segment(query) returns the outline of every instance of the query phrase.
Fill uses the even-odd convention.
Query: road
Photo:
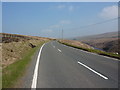
[[[55,41],[47,43],[40,49],[39,55],[38,53],[36,54],[37,58],[34,59],[37,59],[33,61],[33,64],[31,64],[32,68],[27,71],[29,72],[26,76],[26,78],[24,78],[24,82],[25,81],[23,85],[25,87],[44,88],[117,88],[118,86],[118,63],[119,61],[115,59],[109,58],[94,54],[67,46],[66,46]]]

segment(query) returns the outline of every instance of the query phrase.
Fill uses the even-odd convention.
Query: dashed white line
[[[59,52],[63,52],[59,49],[58,50]]]
[[[78,61],[78,65],[79,64],[85,67],[96,74],[105,79],[107,79],[109,78],[99,73],[86,65]]]
[[[31,88],[33,88],[35,90],[36,88],[37,82],[38,70],[39,63],[41,54],[43,47],[45,44],[43,44],[42,47],[41,47],[38,55],[36,64],[33,77]]]
[[[54,46],[53,46],[54,48],[56,47]]]

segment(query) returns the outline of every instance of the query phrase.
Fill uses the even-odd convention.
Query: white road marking
[[[54,48],[56,47],[54,46],[53,46]]]
[[[87,53],[99,56],[110,59],[117,61],[120,61],[119,59],[114,58],[106,56],[100,55],[99,54],[86,51],[72,47],[68,46],[70,48],[74,49],[75,50],[79,50],[84,52]],[[66,47],[66,46],[65,45],[65,47]]]
[[[105,79],[107,79],[109,78],[99,73],[86,65],[78,61],[78,65],[79,64],[85,67],[96,74]]]
[[[82,50],[79,51],[83,51],[83,52],[95,55],[99,56],[110,59],[117,61],[120,61],[119,59],[114,58],[102,55],[100,55],[96,53],[89,52]],[[76,48],[76,50],[77,50],[77,49]]]
[[[38,70],[39,63],[42,50],[42,49],[45,44],[44,43],[40,49],[37,59],[36,64],[34,71],[34,73],[32,83],[31,88],[36,89],[37,82]]]
[[[63,52],[59,49],[58,50],[59,52]]]

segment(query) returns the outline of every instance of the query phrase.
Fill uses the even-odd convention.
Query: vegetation
[[[102,49],[103,50],[107,52],[116,53],[120,52],[120,48],[119,50],[118,48],[120,41],[119,36],[118,38],[119,34],[118,36],[118,31],[114,32],[110,32],[101,34],[86,36],[82,37],[76,37],[76,40],[83,42],[87,44],[96,48]]]
[[[8,88],[13,87],[19,78],[23,75],[24,75],[25,70],[27,65],[30,63],[31,59],[31,57],[34,55],[35,51],[45,42],[41,42],[43,43],[40,43],[40,45],[34,48],[30,48],[32,49],[30,50],[25,54],[23,55],[25,55],[21,60],[17,60],[17,61],[4,68],[2,71],[2,86],[3,84],[2,88]]]
[[[0,66],[0,90],[1,90],[2,86],[2,68]]]
[[[118,54],[110,53],[98,50],[89,48],[78,47],[78,46],[73,45],[60,41],[58,41],[58,42],[68,46],[72,47],[86,51],[96,53],[100,55],[108,56],[111,57],[115,58],[120,59],[120,55]]]

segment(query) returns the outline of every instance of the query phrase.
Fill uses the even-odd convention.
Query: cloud
[[[116,5],[112,5],[114,6],[111,6],[103,8],[103,9],[99,15],[100,17],[108,19],[117,18],[118,16],[118,6]]]
[[[62,9],[66,7],[65,5],[58,5],[57,7],[58,9]]]
[[[73,6],[69,6],[68,9],[69,11],[73,11],[74,9],[74,7]]]
[[[60,24],[70,24],[72,22],[68,20],[62,20],[61,19]]]

